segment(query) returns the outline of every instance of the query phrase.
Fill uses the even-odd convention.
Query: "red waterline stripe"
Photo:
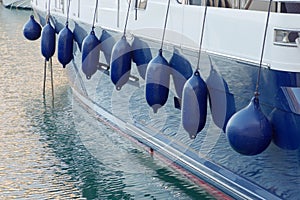
[[[160,153],[158,152],[155,156],[160,160],[164,162],[172,168],[182,174],[205,190],[208,194],[219,200],[232,200],[234,199],[214,187],[202,180],[201,179],[190,172],[189,172],[182,167],[168,159]],[[154,157],[154,153],[153,149],[140,142],[136,139],[122,131],[122,130],[112,123],[102,117],[101,116],[100,114],[96,114],[93,110],[86,105],[83,107],[87,108],[87,111],[94,116],[97,120],[102,122],[105,125],[109,127],[113,130],[117,132],[128,139],[141,147],[147,151],[150,149],[149,153]],[[82,101],[82,105],[85,105]]]
[[[212,196],[217,199],[222,200],[230,200],[234,199],[232,198],[209,184],[202,180],[198,177],[184,169],[184,168],[173,162],[158,152],[156,155],[159,159],[166,163],[173,169],[177,171],[185,176],[192,181],[198,185],[202,188]]]

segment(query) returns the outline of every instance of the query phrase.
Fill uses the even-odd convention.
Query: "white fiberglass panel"
[[[217,8],[208,7],[203,43],[203,49],[227,56],[259,62],[262,49],[262,45],[267,15],[267,12],[241,10]],[[300,49],[293,47],[277,46],[273,44],[274,38],[274,28],[277,27],[291,29],[296,29],[300,27],[300,15],[290,14],[271,13],[268,29],[263,63],[267,63],[273,69],[284,71],[300,71]],[[184,45],[189,47],[194,45],[195,48],[198,48],[203,20],[204,7],[192,7],[187,6],[184,13],[183,34],[187,36],[190,40],[183,41]]]

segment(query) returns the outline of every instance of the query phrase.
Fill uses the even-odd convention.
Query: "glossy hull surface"
[[[300,122],[299,111],[298,87],[300,86],[299,72],[292,72],[272,69],[265,66],[261,69],[260,92],[260,101],[262,110],[272,125],[274,132],[272,144],[262,153],[255,156],[243,156],[232,150],[228,142],[224,131],[229,118],[236,112],[247,105],[252,97],[255,90],[259,65],[245,59],[229,57],[224,55],[204,50],[201,59],[200,72],[208,87],[209,99],[207,106],[207,115],[205,127],[194,139],[190,139],[189,135],[183,128],[181,122],[181,111],[174,104],[174,98],[178,100],[174,85],[175,81],[171,81],[169,96],[166,104],[155,113],[145,100],[145,81],[138,72],[137,66],[132,62],[131,77],[121,90],[116,89],[109,76],[109,63],[102,51],[100,55],[100,59],[97,72],[87,79],[81,68],[81,47],[83,39],[90,32],[90,25],[82,22],[72,21],[72,28],[75,35],[74,52],[74,58],[67,67],[68,74],[74,95],[79,102],[96,115],[107,121],[127,135],[146,145],[184,169],[230,196],[237,199],[297,199],[300,182],[299,152],[300,142],[299,126]],[[185,50],[179,52],[191,62],[194,70],[197,62],[197,51],[191,49]],[[146,37],[141,39],[150,47],[152,56],[156,55],[160,45],[159,41],[151,40]],[[52,19],[58,33],[62,29],[65,18],[53,15]],[[167,61],[171,59],[173,52],[168,45],[163,54]],[[113,37],[115,42],[121,38],[121,33],[117,31],[107,30]],[[42,25],[45,20],[45,13],[38,12]],[[102,29],[96,26],[95,33],[100,38]]]

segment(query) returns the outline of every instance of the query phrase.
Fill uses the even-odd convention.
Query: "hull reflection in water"
[[[71,9],[69,28],[74,32],[75,43],[73,51],[74,59],[66,68],[74,96],[93,115],[119,130],[122,136],[132,138],[149,147],[173,163],[226,194],[237,199],[297,199],[300,182],[299,149],[299,129],[300,119],[298,110],[300,106],[299,93],[300,58],[297,43],[299,38],[291,36],[300,34],[299,14],[286,14],[290,9],[275,10],[269,15],[270,23],[266,23],[267,9],[268,5],[272,5],[272,1],[259,3],[251,0],[243,9],[233,1],[227,0],[219,5],[209,6],[207,10],[207,21],[203,38],[203,52],[198,59],[198,44],[200,32],[204,33],[203,28],[193,19],[203,19],[204,7],[192,1],[186,5],[177,1],[163,1],[170,4],[170,12],[164,13],[161,1],[138,0],[133,3],[135,9],[129,9],[128,28],[124,37],[129,44],[126,53],[130,51],[129,46],[136,48],[134,42],[137,38],[144,44],[140,47],[146,49],[139,58],[133,57],[130,73],[125,75],[126,81],[122,82],[122,90],[116,90],[111,80],[112,70],[122,70],[122,63],[114,62],[115,57],[107,58],[111,53],[108,48],[101,49],[102,37],[100,47],[95,47],[97,59],[93,63],[93,76],[86,76],[82,71],[81,56],[89,54],[82,49],[82,40],[91,28],[91,17],[94,13],[96,42],[104,33],[108,33],[115,42],[122,36],[129,1],[120,1],[118,5],[114,4],[109,0],[101,0],[99,8],[95,8],[93,3],[86,1],[84,7],[79,1],[73,0],[69,7],[65,2],[64,7],[46,2],[41,3],[32,2],[33,7],[40,19],[42,25],[45,21],[45,12],[50,10],[54,25],[57,29],[65,21],[67,8]],[[192,141],[181,124],[181,106],[189,106],[190,94],[181,100],[178,83],[182,80],[170,79],[171,73],[166,70],[154,71],[152,62],[148,63],[145,75],[139,71],[136,65],[144,65],[147,59],[154,57],[160,49],[163,17],[169,13],[169,21],[166,25],[167,32],[163,50],[164,62],[157,63],[169,66],[175,48],[188,62],[183,62],[194,71],[201,57],[200,73],[207,86],[209,102],[200,104],[199,110],[207,112],[197,135],[193,132]],[[236,120],[234,132],[228,126],[230,119],[250,102],[256,88],[259,88],[259,106],[252,116],[265,116],[264,121],[269,125],[265,132],[261,127],[261,118]],[[257,137],[248,132],[244,141],[242,134],[244,127],[255,127],[264,134]],[[261,63],[258,62],[264,35],[266,29],[265,52]],[[153,84],[151,90],[156,91],[154,96],[148,93],[148,79],[158,80],[158,84]],[[255,146],[265,140],[266,144],[259,151]],[[131,53],[136,57],[137,49],[131,49]],[[154,97],[162,101],[147,102]],[[238,144],[231,148],[228,138],[232,145],[236,140]],[[197,101],[188,109],[193,111]],[[200,117],[187,115],[187,119]],[[251,147],[249,151],[244,149],[245,146]],[[122,140],[120,136],[115,136],[118,140]],[[122,72],[117,79],[121,80]],[[293,24],[285,24],[292,20]],[[287,29],[277,28],[289,26]],[[167,85],[161,77],[168,81]],[[110,63],[115,63],[111,69]],[[177,69],[172,63],[172,69]],[[288,3],[281,2],[283,6]]]
[[[10,10],[0,6],[0,100],[0,199],[148,199],[194,199],[198,197],[206,199],[212,199],[206,192],[156,160],[143,150],[136,147],[126,140],[114,140],[116,133],[99,123],[89,123],[89,118],[85,121],[79,118],[85,113],[75,108],[73,113],[72,95],[65,72],[55,57],[53,61],[55,98],[52,106],[52,101],[50,82],[47,78],[45,100],[42,95],[44,58],[40,54],[40,40],[27,42],[22,34],[22,27],[27,22],[31,12],[16,10]],[[107,145],[89,148],[85,144],[88,137],[97,139]],[[97,128],[88,136],[90,124]],[[113,147],[109,152],[107,144]],[[139,171],[132,172],[136,166]]]
[[[86,198],[91,199],[98,198],[103,199],[110,199],[114,198],[121,199],[142,199],[146,198],[163,199],[214,199],[205,190],[200,188],[184,177],[170,168],[159,160],[149,152],[145,151],[139,144],[135,144],[127,138],[119,137],[120,130],[114,129],[104,120],[97,121],[94,115],[89,112],[90,110],[83,106],[75,98],[73,102],[73,112],[75,129],[81,144],[85,147],[82,152],[77,152],[82,158],[82,168],[89,171],[82,174],[85,178],[86,184],[91,184],[92,181],[94,189],[92,193],[87,190],[84,193]]]

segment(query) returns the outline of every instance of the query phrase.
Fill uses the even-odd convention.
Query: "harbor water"
[[[40,40],[34,41],[27,41],[22,34],[22,29],[32,12],[5,8],[0,4],[0,142],[0,199],[164,199],[214,199],[203,189],[186,177],[182,175],[168,164],[153,156],[146,150],[99,121],[74,101],[64,70],[58,63],[55,55],[53,59],[54,83],[54,102],[52,99],[49,68],[47,68],[46,93],[43,98],[43,76],[44,60],[40,52]]]

